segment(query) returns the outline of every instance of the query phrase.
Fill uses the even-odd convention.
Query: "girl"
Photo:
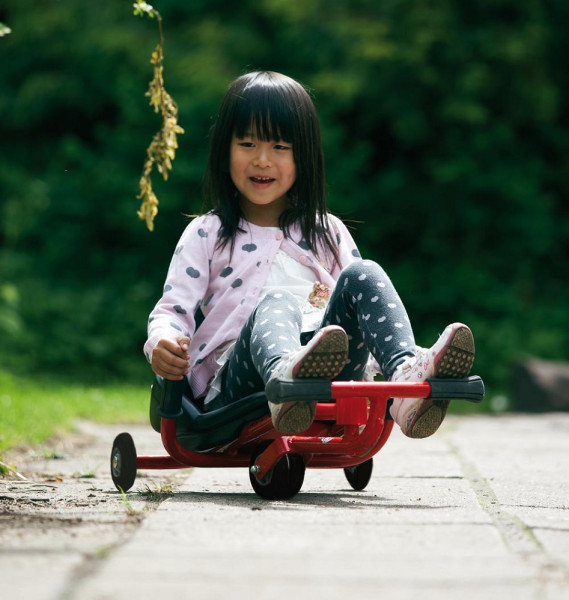
[[[370,377],[370,363],[389,381],[419,381],[431,377],[464,377],[469,373],[474,357],[474,342],[470,329],[459,322],[448,326],[431,349],[416,348],[412,329],[402,302],[387,275],[376,262],[362,260],[355,243],[343,222],[327,212],[325,200],[324,165],[318,118],[311,97],[297,81],[275,72],[253,72],[235,79],[224,98],[213,131],[205,181],[205,197],[214,209],[189,223],[175,250],[162,296],[150,316],[145,352],[155,374],[174,381],[188,377],[194,398],[202,400],[205,411],[222,406],[265,388],[270,378],[325,378],[356,381]],[[444,417],[448,402],[397,398],[389,410],[405,435],[415,439],[434,434]],[[305,431],[313,421],[316,403],[308,401],[276,403],[268,396],[274,428],[286,434]]]

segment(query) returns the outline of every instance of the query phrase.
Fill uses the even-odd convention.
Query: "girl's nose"
[[[257,167],[264,168],[272,166],[270,159],[266,150],[261,148],[258,153],[255,157],[253,161],[253,165]]]

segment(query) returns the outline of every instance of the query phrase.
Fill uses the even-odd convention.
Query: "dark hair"
[[[288,228],[298,220],[304,241],[316,252],[318,238],[322,242],[326,251],[330,251],[337,262],[338,258],[335,236],[328,228],[325,194],[324,161],[318,115],[310,95],[300,83],[282,74],[268,71],[248,73],[236,79],[230,86],[223,100],[212,132],[208,162],[206,168],[204,186],[205,203],[221,220],[220,242],[222,246],[230,242],[232,247],[243,215],[236,199],[237,191],[231,179],[229,166],[230,146],[233,134],[243,138],[253,125],[256,129],[256,135],[263,141],[282,140],[292,144],[296,170],[296,180],[288,193],[289,208],[280,215],[279,225],[288,236]]]

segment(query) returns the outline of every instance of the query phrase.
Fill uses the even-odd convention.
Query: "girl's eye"
[[[290,144],[282,143],[275,143],[273,148],[278,151],[288,151],[292,149],[292,147]],[[256,147],[256,142],[252,141],[244,140],[240,140],[237,142],[240,147],[247,148],[252,148]]]

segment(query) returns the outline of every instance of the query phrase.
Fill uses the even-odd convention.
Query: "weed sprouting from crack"
[[[159,484],[161,485],[154,484],[154,487],[152,489],[147,483],[143,489],[137,491],[137,493],[149,501],[158,503],[173,495],[173,486],[170,482],[165,484]]]
[[[119,491],[121,495],[122,502],[125,509],[128,517],[131,518],[141,519],[144,512],[144,510],[134,508],[128,499],[125,491],[119,486]]]

